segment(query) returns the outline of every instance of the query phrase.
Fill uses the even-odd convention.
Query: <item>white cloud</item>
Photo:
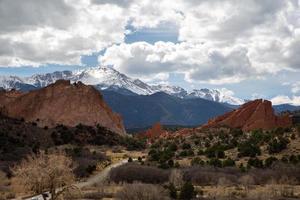
[[[0,66],[38,65],[47,63],[66,64],[80,64],[80,56],[84,54],[89,54],[93,52],[99,51],[112,44],[123,42],[124,38],[125,27],[128,19],[124,15],[124,9],[113,5],[103,5],[91,4],[85,0],[55,0],[51,1],[21,0],[4,0],[0,2],[0,42],[6,44],[0,46]]]
[[[172,43],[158,42],[153,45],[145,42],[137,42],[132,44],[127,44],[115,45],[107,49],[104,55],[99,57],[99,62],[104,65],[111,65],[118,70],[131,76],[144,79],[151,77],[156,74],[168,74],[171,72],[176,72],[185,74],[186,80],[190,82],[208,82],[214,84],[220,84],[234,82],[238,82],[253,75],[256,75],[255,68],[253,68],[247,56],[247,52],[244,48],[224,49],[215,49],[209,46],[200,44],[195,45],[183,42],[176,44]]]
[[[300,96],[295,96],[291,97],[285,96],[277,96],[271,99],[271,100],[273,104],[274,105],[285,104],[300,105]]]
[[[291,88],[292,93],[294,93],[295,94],[300,92],[300,81],[296,82],[292,84],[292,90]]]
[[[300,61],[299,57],[300,49],[300,23],[299,4],[298,0],[200,0],[63,0],[40,1],[34,0],[1,0],[0,5],[0,66],[38,65],[47,63],[64,64],[80,64],[80,55],[89,54],[109,47],[104,55],[98,59],[104,64],[113,65],[119,70],[133,76],[149,80],[153,78],[165,81],[171,72],[177,72],[184,73],[186,80],[190,82],[204,82],[213,84],[236,83],[249,78],[260,78],[267,74],[276,74],[284,69],[293,70],[300,70]],[[129,23],[134,29],[151,28],[156,28],[163,24],[173,24],[179,35],[179,44],[159,42],[153,45],[142,43],[124,44],[124,36],[131,33],[125,28]]]

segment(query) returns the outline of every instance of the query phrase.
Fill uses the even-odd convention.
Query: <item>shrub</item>
[[[290,142],[288,140],[282,137],[278,138],[277,140],[277,138],[273,139],[268,145],[268,150],[270,154],[278,153],[287,148],[287,144]]]
[[[216,145],[206,149],[205,153],[208,158],[223,158],[225,157],[224,148],[224,147],[220,145]]]
[[[190,149],[191,147],[191,145],[187,143],[185,143],[182,145],[182,149]]]
[[[227,159],[222,162],[222,166],[225,167],[231,167],[235,166],[235,161],[230,158]]]
[[[177,191],[174,185],[171,183],[171,185],[170,183],[168,187],[169,191],[169,194],[172,199],[177,199]]]
[[[182,187],[180,191],[179,199],[185,200],[189,200],[193,198],[195,196],[195,192],[194,187],[190,182],[186,182]]]
[[[222,167],[222,161],[216,158],[213,158],[209,160],[208,164],[215,167]]]
[[[170,143],[172,144],[169,144],[167,148],[169,151],[173,151],[174,153],[177,149],[177,145],[174,143]]]
[[[297,164],[299,162],[298,157],[299,156],[291,155],[290,154],[289,161],[291,164]]]
[[[167,182],[169,177],[169,171],[164,170],[154,167],[147,166],[143,165],[139,165],[134,163],[129,163],[122,166],[114,168],[110,171],[110,175],[109,176],[111,181],[113,181],[117,183],[122,182],[132,183],[136,181],[142,182],[145,183],[150,183],[155,184]]]
[[[239,151],[238,156],[241,157],[248,156],[250,157],[254,157],[261,154],[261,152],[260,147],[250,142],[251,141],[247,141],[243,143],[242,142],[239,146],[238,144],[238,153]]]
[[[251,167],[259,168],[263,168],[263,161],[258,159],[259,158],[250,158],[247,163],[248,168],[249,167],[253,166]]]
[[[156,185],[148,184],[137,183],[133,184],[128,184],[123,187],[123,189],[116,194],[116,199],[121,200],[157,200],[159,199],[164,200],[168,200],[170,199],[168,193],[163,187]]]
[[[141,150],[145,148],[146,146],[146,141],[144,140],[132,137],[124,137],[122,142],[124,146],[126,146],[128,151],[137,150]]]
[[[274,163],[277,161],[278,161],[278,159],[274,157],[268,157],[265,161],[265,167],[271,167],[273,164]]]

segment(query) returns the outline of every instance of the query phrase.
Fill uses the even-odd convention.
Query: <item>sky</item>
[[[300,5],[299,0],[141,0],[0,0],[0,75],[6,75],[29,76],[36,73],[43,73],[64,70],[75,70],[97,65],[109,66],[131,77],[140,79],[148,83],[165,83],[180,86],[189,90],[200,88],[220,89],[225,88],[238,97],[244,99],[266,98],[272,100],[274,104],[287,103],[300,105]]]

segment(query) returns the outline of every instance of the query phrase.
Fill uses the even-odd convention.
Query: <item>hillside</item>
[[[292,119],[287,115],[281,116],[277,116],[274,111],[272,107],[272,103],[270,101],[259,99],[252,101],[244,104],[237,109],[227,113],[223,115],[210,120],[207,124],[202,127],[206,128],[208,127],[227,126],[233,128],[240,128],[245,131],[249,131],[258,129],[269,130],[274,129],[280,127],[290,127],[292,124]]]
[[[175,125],[190,126],[199,125],[207,122],[208,118],[209,119],[232,110],[228,106],[215,102],[199,98],[188,99],[184,99],[172,96],[162,92],[151,95],[123,95],[116,92],[104,90],[102,92],[104,99],[114,111],[121,114],[126,128],[141,128],[151,126],[155,123],[159,122],[164,125]]]
[[[54,127],[58,124],[63,124],[67,126],[73,127],[79,124],[94,126],[98,125],[103,126],[119,134],[125,134],[125,130],[123,126],[122,120],[119,115],[112,112],[108,105],[104,102],[100,92],[99,92],[91,86],[87,86],[81,83],[72,84],[68,81],[61,80],[44,88],[25,93],[17,91],[3,92],[0,93],[0,107],[2,107],[2,112],[11,117],[16,118],[23,118],[27,121],[31,122],[35,122],[40,126]]]

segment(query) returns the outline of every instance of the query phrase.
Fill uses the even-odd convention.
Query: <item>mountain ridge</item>
[[[127,89],[126,90],[139,95],[150,95],[159,92],[164,92],[170,95],[182,98],[201,98],[217,102],[238,105],[244,103],[244,101],[233,96],[233,94],[221,90],[204,88],[200,89],[195,89],[189,92],[181,87],[166,84],[150,85],[138,79],[133,79],[123,74],[112,68],[100,66],[98,67],[93,67],[81,70],[73,71],[58,71],[51,73],[41,74],[37,74],[27,77],[22,78],[15,76],[0,76],[0,87],[7,89],[15,89],[23,91],[28,91],[44,87],[55,82],[60,79],[69,80],[72,82],[76,82],[80,81],[85,84],[95,86],[98,90],[113,89],[114,91],[121,90]]]
[[[44,126],[51,127],[61,124],[72,127],[76,126],[80,124],[92,126],[100,125],[122,135],[126,134],[121,117],[117,114],[112,112],[111,108],[105,103],[101,94],[94,87],[85,85],[80,82],[72,84],[67,80],[60,80],[41,89],[28,92],[23,92],[14,90],[10,91],[4,91],[0,92],[0,112],[12,118],[23,118],[27,121],[34,122],[39,126],[44,127]]]

